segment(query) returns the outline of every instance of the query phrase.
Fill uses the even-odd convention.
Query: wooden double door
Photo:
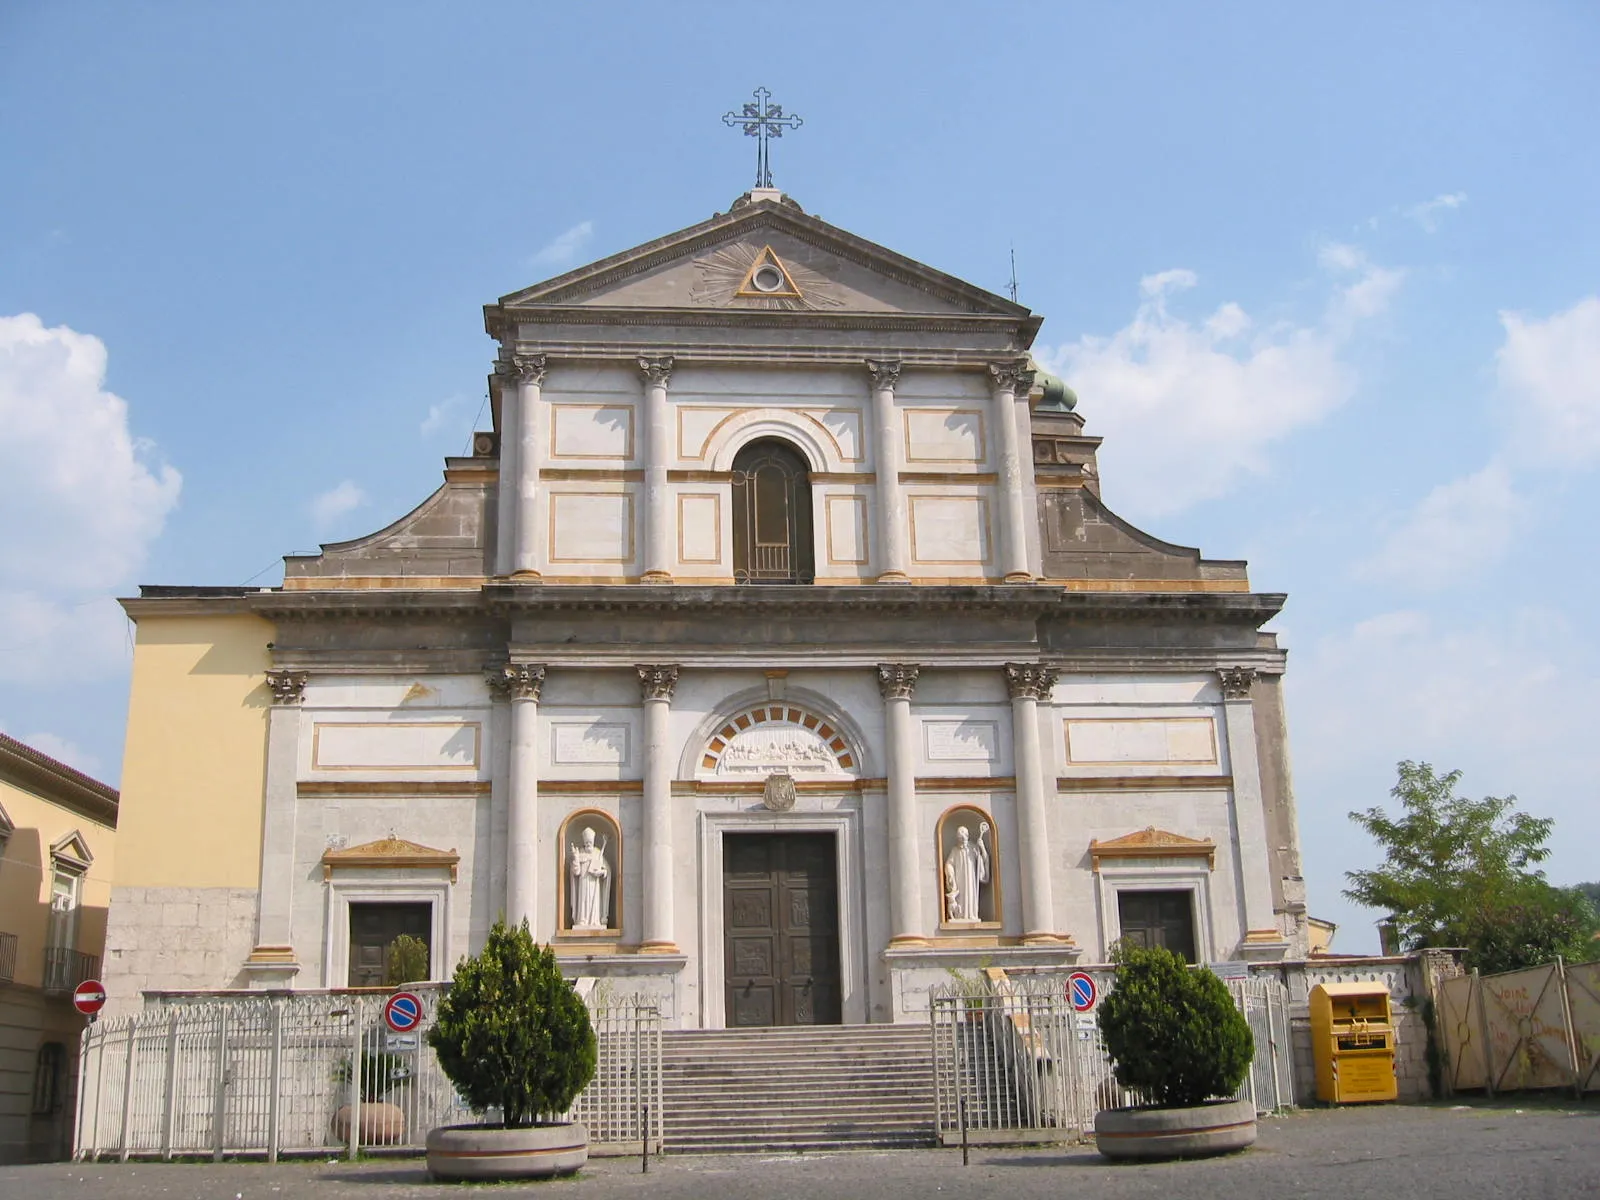
[[[837,859],[835,837],[828,833],[729,833],[723,837],[723,864],[726,1014],[728,1027],[835,1024],[841,1021]]]

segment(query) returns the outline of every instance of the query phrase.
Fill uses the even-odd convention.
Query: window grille
[[[789,446],[778,440],[761,440],[748,445],[735,457],[733,475],[734,533],[734,572],[736,583],[812,583],[815,574],[809,477],[805,460]]]

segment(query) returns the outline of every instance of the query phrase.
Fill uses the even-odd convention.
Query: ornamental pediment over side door
[[[776,310],[874,314],[997,316],[1027,319],[1028,309],[820,221],[785,208],[762,204],[749,214],[737,211],[502,298],[503,310],[552,307],[664,309]]]

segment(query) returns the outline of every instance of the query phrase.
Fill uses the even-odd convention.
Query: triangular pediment
[[[1089,849],[1094,868],[1098,871],[1101,859],[1134,858],[1206,858],[1209,864],[1214,864],[1216,845],[1213,840],[1192,838],[1152,826],[1107,841],[1091,840]]]
[[[75,830],[50,845],[52,860],[56,865],[79,873],[86,872],[93,863],[93,855],[81,833]]]
[[[494,310],[562,308],[760,311],[1003,317],[1032,322],[1028,309],[803,213],[790,201],[745,201],[707,221],[503,297]]]

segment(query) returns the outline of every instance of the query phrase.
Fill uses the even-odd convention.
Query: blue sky
[[[750,185],[754,145],[719,120],[762,84],[806,124],[774,147],[775,181],[815,214],[980,285],[1003,289],[1014,244],[1022,301],[1047,317],[1038,352],[1078,388],[1113,507],[1165,538],[1251,561],[1255,586],[1291,595],[1284,613],[1296,779],[1313,910],[1341,922],[1341,948],[1372,948],[1371,917],[1340,900],[1341,873],[1373,858],[1345,812],[1383,801],[1402,756],[1465,769],[1470,794],[1516,792],[1529,810],[1558,817],[1552,879],[1596,879],[1600,813],[1592,764],[1600,643],[1593,621],[1600,475],[1600,10],[1589,4],[1464,5],[750,5],[32,4],[15,0],[0,12],[0,438],[6,553],[0,557],[0,727],[114,781],[126,704],[128,632],[111,598],[144,583],[276,583],[279,556],[386,524],[434,488],[442,454],[461,452],[479,411],[491,352],[479,306],[542,277],[706,218]]]

